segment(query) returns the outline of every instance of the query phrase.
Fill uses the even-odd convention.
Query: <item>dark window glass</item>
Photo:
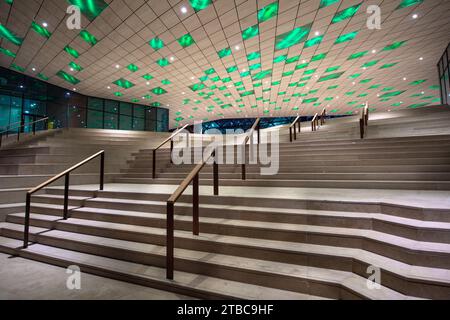
[[[123,130],[132,130],[132,116],[120,115],[120,129]]]
[[[104,128],[107,129],[118,129],[118,114],[106,113],[104,115]]]
[[[133,123],[133,130],[142,131],[146,130],[145,129],[145,120],[140,118],[134,118]]]
[[[69,108],[68,109],[68,114],[69,126],[72,128],[82,128],[86,127],[86,121],[85,123],[86,117],[86,110],[87,109],[74,106]]]
[[[103,111],[103,99],[96,98],[90,97],[88,99],[88,108],[92,110],[96,110]]]
[[[119,102],[117,101],[109,100],[105,100],[105,112],[112,113],[113,113],[117,114],[119,111]]]
[[[121,102],[120,103],[120,114],[124,115],[128,115],[131,116],[132,114],[132,104]]]
[[[103,127],[103,112],[99,111],[92,110],[88,110],[87,121],[87,127],[89,128],[93,128],[102,129]]]
[[[147,107],[136,105],[133,106],[134,116],[136,118],[145,118],[145,114],[146,108]]]

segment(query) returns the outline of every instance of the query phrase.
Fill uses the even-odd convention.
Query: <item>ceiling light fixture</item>
[[[319,36],[320,34],[319,30],[318,32],[317,30],[315,33],[315,36]]]
[[[405,77],[402,79],[405,81],[408,79]]]
[[[421,57],[418,59],[422,61],[423,59],[423,57]]]
[[[42,23],[43,27],[46,27],[44,28],[48,27],[48,24],[46,22],[44,22]]]
[[[116,69],[119,69],[120,67],[119,63],[118,65],[117,63],[115,66]]]
[[[376,53],[376,50],[374,49],[373,48],[372,53]]]
[[[174,57],[170,57],[170,61],[174,61],[176,59]]]
[[[413,14],[412,17],[413,19],[417,19],[418,18],[418,14]]]
[[[236,45],[235,48],[235,50],[240,50],[240,46],[238,45]]]
[[[186,14],[187,12],[187,8],[183,6],[182,8],[181,6],[181,13]]]

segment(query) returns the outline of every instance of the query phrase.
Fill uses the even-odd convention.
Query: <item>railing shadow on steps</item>
[[[199,174],[202,169],[212,157],[214,158],[213,167],[213,191],[215,196],[219,195],[219,173],[218,162],[216,158],[217,149],[213,149],[209,156],[205,158],[193,169],[167,201],[166,234],[166,278],[172,280],[173,280],[174,268],[174,206],[177,201],[192,182],[192,195],[193,217],[193,226],[192,230],[194,235],[199,235]]]
[[[295,120],[290,124],[289,128],[290,142],[292,142],[297,139],[297,132],[296,125],[298,125],[298,130],[299,134],[301,132],[301,128],[300,115],[295,118]]]
[[[26,197],[25,221],[24,226],[24,240],[23,247],[25,250],[28,246],[29,240],[30,210],[31,210],[31,196],[35,193],[39,191],[47,186],[65,176],[64,193],[63,220],[67,220],[68,216],[69,189],[70,177],[70,173],[97,158],[100,157],[100,173],[99,190],[104,190],[105,152],[106,151],[102,150],[97,153],[76,164],[68,169],[64,171],[27,192]]]
[[[253,143],[253,139],[254,131],[257,130],[257,143],[260,144],[260,118],[257,118],[254,123],[249,132],[246,136],[242,144],[241,149],[242,147],[242,152],[243,162],[241,166],[241,174],[242,180],[246,180],[246,146],[248,141],[250,140],[250,149]]]
[[[33,116],[33,121],[31,122],[25,123],[23,120],[19,122],[13,123],[12,125],[16,124],[20,124],[19,126],[15,127],[11,127],[11,125],[7,126],[7,130],[0,132],[0,149],[2,146],[3,135],[6,135],[7,138],[10,134],[9,132],[13,130],[17,130],[17,141],[20,141],[20,137],[22,133],[23,135],[22,129],[28,126],[32,126],[32,135],[35,136],[36,134],[36,124],[38,123],[45,122],[45,123],[44,127],[48,128],[48,122],[49,118],[47,117],[37,120],[37,116]]]
[[[152,150],[152,162],[153,160],[152,167],[152,179],[156,179],[156,151],[160,149],[163,146],[170,141],[170,159],[172,159],[171,154],[172,154],[173,146],[173,138],[177,136],[185,129],[190,125],[188,124],[187,124],[181,128],[174,133],[168,138],[162,142],[162,143]],[[189,137],[186,139],[189,140]]]
[[[367,131],[369,116],[369,109],[368,104],[367,102],[365,106],[363,109],[361,114],[361,118],[359,119],[360,129],[360,135],[361,139],[364,139],[365,135],[366,135]]]

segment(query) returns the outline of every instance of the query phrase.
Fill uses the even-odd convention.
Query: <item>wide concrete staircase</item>
[[[0,226],[0,251],[61,266],[78,265],[82,271],[201,298],[278,299],[450,299],[450,210],[448,184],[450,134],[436,135],[437,128],[424,128],[428,133],[416,131],[403,137],[356,139],[355,119],[345,118],[331,121],[318,132],[304,132],[296,143],[280,145],[280,173],[273,177],[259,177],[259,165],[248,165],[248,180],[240,181],[240,165],[220,165],[220,196],[213,196],[211,188],[211,168],[205,167],[200,179],[200,236],[192,236],[192,196],[189,188],[176,204],[175,229],[175,275],[173,281],[165,279],[166,200],[193,166],[174,166],[170,164],[168,150],[159,151],[157,179],[151,180],[151,148],[140,148],[128,161],[129,167],[101,192],[93,185],[72,187],[70,193],[70,218],[62,221],[63,189],[58,186],[45,189],[43,193],[32,196],[30,239],[33,243],[26,249],[22,249],[24,213],[20,211],[9,214]],[[381,284],[376,289],[366,283],[373,270],[379,273]],[[391,120],[384,118],[371,125],[369,133]],[[415,115],[398,118],[410,127]],[[415,201],[400,201],[399,194],[409,194]],[[433,123],[445,113],[437,113],[428,120]],[[439,199],[434,203],[427,203],[425,199]]]

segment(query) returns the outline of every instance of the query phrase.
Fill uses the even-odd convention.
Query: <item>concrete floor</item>
[[[220,186],[220,195],[227,196],[252,197],[261,197],[262,194],[266,198],[325,200],[346,202],[349,201],[359,201],[371,203],[380,203],[380,202],[429,208],[450,209],[450,191],[407,190],[367,189],[316,188],[247,187],[227,186]],[[178,186],[174,185],[123,184],[112,183],[105,185],[105,191],[135,192],[140,193],[163,193],[172,194]],[[71,186],[70,189],[91,190],[98,190],[98,184],[94,185],[85,185]],[[199,186],[200,195],[212,195],[213,191],[211,186]],[[190,186],[183,194],[191,194]]]
[[[114,299],[129,300],[172,300],[193,299],[186,296],[114,280],[83,273],[81,275],[81,290],[68,290],[66,284],[67,280],[70,275],[66,273],[66,269],[18,257],[13,257],[9,255],[0,253],[0,300],[16,299],[25,300],[43,299],[48,300],[65,300],[69,299],[92,300]]]

